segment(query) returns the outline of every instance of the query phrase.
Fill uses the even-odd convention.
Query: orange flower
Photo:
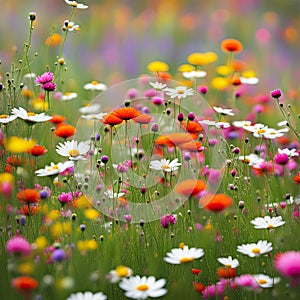
[[[178,145],[187,143],[191,142],[195,139],[197,138],[197,134],[177,133],[172,133],[164,135],[158,137],[155,141],[156,146],[157,145],[173,147]]]
[[[198,269],[192,268],[192,273],[195,275],[197,275],[202,272],[200,271],[202,270]]]
[[[129,120],[138,117],[140,114],[141,113],[134,108],[132,107],[126,107],[124,108],[120,108],[112,112],[115,116],[123,120]]]
[[[31,205],[28,209],[28,205],[25,205],[19,208],[20,214],[28,216],[31,215],[35,215],[39,212],[40,208],[39,206],[33,206]]]
[[[178,145],[178,149],[179,148],[182,150],[184,150],[192,152],[199,152],[199,150],[202,145],[200,142],[196,142],[192,141],[193,142],[190,142]]]
[[[221,267],[217,269],[217,276],[220,278],[234,278],[236,275],[236,270],[235,268],[225,267]]]
[[[51,123],[58,124],[63,123],[66,119],[65,117],[57,114],[58,115],[54,115],[50,121]]]
[[[152,117],[146,114],[142,114],[134,118],[133,119],[134,122],[142,124],[148,124],[152,121]]]
[[[44,146],[40,145],[35,145],[33,148],[28,151],[28,153],[34,156],[40,156],[48,152],[48,151]]]
[[[40,201],[40,196],[39,192],[34,189],[25,189],[20,191],[19,191],[16,196],[17,198],[20,202],[29,203],[36,203]]]
[[[102,121],[104,125],[105,124],[107,125],[114,126],[120,124],[124,121],[112,113],[109,114],[103,117]]]
[[[242,83],[239,77],[235,76],[231,79],[231,81],[232,85],[237,86],[241,85]]]
[[[187,123],[182,123],[183,128],[190,133],[197,134],[198,134],[203,130],[199,123],[194,121],[189,121],[187,125],[185,124]]]
[[[243,71],[246,67],[246,64],[242,61],[238,60],[234,60],[233,62],[232,60],[231,67],[234,72],[239,72]]]
[[[23,292],[27,293],[31,291],[36,289],[38,286],[38,281],[35,279],[31,277],[27,276],[23,276],[19,277],[12,279],[11,283],[13,287],[17,289],[18,292]]]
[[[170,73],[166,72],[159,72],[158,75],[159,79],[160,77],[162,81],[165,82],[166,82],[172,79],[172,75]]]
[[[300,172],[298,172],[298,174],[294,176],[294,182],[299,184],[300,182]]]
[[[175,188],[175,192],[182,195],[189,196],[194,196],[198,194],[205,189],[206,185],[206,184],[203,180],[191,179],[187,179],[178,183]]]
[[[53,46],[53,47],[57,46],[61,43],[62,39],[61,35],[59,34],[55,33],[53,34],[46,39],[45,44],[47,46]]]
[[[223,210],[232,205],[233,205],[233,200],[228,196],[224,194],[209,195],[209,194],[205,196],[201,198],[200,198],[199,202],[204,208],[205,209],[210,211],[219,212],[223,211]]]
[[[202,293],[206,287],[205,286],[204,284],[200,283],[194,283],[193,282],[194,288],[198,293]]]
[[[59,124],[54,132],[58,137],[65,138],[65,139],[74,135],[76,130],[74,126],[67,124]]]
[[[13,166],[20,166],[22,163],[22,161],[20,157],[14,156],[10,156],[8,157],[7,158],[7,163]]]
[[[222,41],[221,45],[221,49],[225,52],[234,52],[238,53],[238,52],[242,51],[243,47],[241,42],[235,39],[226,39]]]

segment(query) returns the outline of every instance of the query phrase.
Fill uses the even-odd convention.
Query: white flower
[[[285,221],[282,221],[282,217],[281,216],[275,217],[266,216],[264,217],[258,217],[251,221],[249,222],[254,225],[255,225],[254,229],[263,229],[265,228],[269,229],[281,226],[285,224]]]
[[[24,79],[27,80],[34,78],[36,78],[36,74],[34,73],[28,73],[24,75]]]
[[[56,164],[52,162],[51,162],[50,166],[45,166],[44,169],[40,169],[36,171],[35,172],[36,175],[41,177],[44,176],[48,176],[55,175],[61,173],[67,169],[74,166],[74,162],[72,161],[67,161],[63,163],[61,162]]]
[[[239,156],[239,160],[241,160],[243,162],[248,164],[249,166],[258,165],[265,161],[264,159],[255,154],[249,154],[251,155],[247,155]]]
[[[197,122],[200,124],[204,124],[210,126],[214,126],[219,129],[222,128],[220,129],[228,128],[230,127],[230,123],[226,122],[218,122],[210,120],[201,120]]]
[[[254,274],[252,276],[259,286],[263,288],[269,288],[278,283],[279,283],[280,279],[279,277],[272,278],[264,274]]]
[[[166,257],[164,259],[167,263],[174,264],[178,264],[190,262],[203,256],[205,254],[204,253],[203,249],[199,248],[190,248],[189,250],[188,246],[184,246],[183,248],[175,248],[170,251],[172,252],[168,252]]]
[[[108,297],[101,292],[97,292],[99,293],[94,294],[91,292],[87,291],[83,293],[81,292],[77,292],[76,294],[72,294],[65,300],[106,300],[107,298]]]
[[[235,121],[232,123],[235,127],[240,128],[244,128],[246,126],[251,126],[251,121],[247,121],[243,120],[244,121]]]
[[[192,70],[194,71],[184,72],[182,73],[183,77],[190,79],[195,78],[202,78],[206,76],[207,74],[207,72],[203,71],[198,71]]]
[[[232,257],[230,256],[227,258],[219,258],[217,259],[219,263],[220,262],[223,265],[230,268],[235,268],[239,266],[239,263],[237,259],[232,259]]]
[[[221,114],[224,115],[234,116],[236,114],[234,114],[232,109],[222,109],[224,108],[214,106],[213,108],[216,112]]]
[[[256,77],[240,77],[241,83],[245,84],[254,85],[258,83],[259,81],[260,80]]]
[[[161,171],[161,170],[165,172],[171,172],[177,170],[181,164],[182,163],[178,163],[178,159],[177,158],[172,161],[164,159],[151,161],[150,164],[150,169]]]
[[[78,94],[74,92],[67,92],[63,94],[60,100],[63,101],[67,101],[72,100],[76,98],[77,98]]]
[[[59,143],[56,148],[56,152],[60,155],[65,157],[69,157],[70,160],[85,160],[85,157],[84,157],[89,150],[90,146],[88,141],[82,142],[78,142],[73,140],[71,141],[67,141],[63,143]]]
[[[257,244],[253,243],[249,244],[245,244],[238,246],[237,251],[249,256],[250,257],[256,257],[269,252],[273,250],[272,245],[272,243],[265,240],[260,240]]]
[[[89,105],[79,108],[79,112],[83,114],[96,114],[100,112],[100,108],[101,108],[100,104],[96,104],[98,103],[90,105]]]
[[[171,88],[167,88],[163,90],[167,93],[165,94],[171,97],[169,98],[175,98],[177,97],[179,99],[185,98],[189,96],[193,96],[194,94],[194,90],[190,88],[188,88],[184,86],[177,86],[179,87]]]
[[[105,115],[107,115],[107,113],[100,113],[96,114],[91,114],[85,115],[81,115],[82,118],[89,120],[102,120]]]
[[[65,0],[65,3],[72,7],[80,9],[84,9],[88,8],[88,6],[83,4],[79,3],[76,1]]]
[[[289,131],[289,128],[285,128],[277,130],[272,128],[268,128],[266,132],[263,135],[264,138],[270,139],[274,139],[280,137],[282,137],[285,133]]]
[[[296,149],[291,149],[286,148],[282,149],[278,149],[278,151],[280,154],[284,154],[288,155],[289,158],[296,156],[299,156],[299,154]]]
[[[158,82],[156,82],[152,83],[154,82],[149,82],[149,83],[154,89],[158,90],[162,90],[166,88],[166,84],[165,84]]]
[[[137,275],[129,278],[125,278],[120,282],[119,287],[125,291],[125,296],[132,299],[145,299],[149,297],[154,297],[152,298],[160,297],[166,294],[167,290],[163,288],[166,284],[166,280],[164,279],[160,279],[156,281],[156,278],[153,276],[146,277],[146,276],[141,277]]]
[[[71,32],[74,31],[78,31],[80,30],[80,26],[74,23],[75,22],[70,22],[69,20],[65,20],[64,22],[64,26],[62,28],[63,31],[66,31],[67,30]]]
[[[12,110],[12,114],[24,120],[29,123],[43,122],[48,121],[52,119],[52,116],[49,116],[45,115],[45,113],[36,114],[32,112],[27,112],[24,108],[20,107],[18,108],[13,108]]]
[[[283,121],[281,121],[277,123],[277,126],[281,127],[289,125],[287,124],[289,123],[285,120]]]
[[[109,198],[112,199],[118,198],[123,196],[126,194],[124,193],[115,193],[111,190],[106,190],[108,191],[104,192],[104,195]]]
[[[86,90],[99,91],[103,91],[107,90],[107,86],[105,84],[97,82],[98,81],[93,81],[91,82],[86,84],[82,87]]]
[[[0,115],[0,123],[5,124],[6,124],[14,120],[19,116],[15,115],[10,115],[10,116],[5,114],[1,114],[3,115]]]
[[[120,265],[122,266],[118,266],[115,270],[112,270],[109,272],[108,279],[111,283],[116,283],[120,281],[123,278],[132,276],[132,269],[129,268],[125,266]]]

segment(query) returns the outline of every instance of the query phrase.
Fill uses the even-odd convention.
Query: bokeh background
[[[85,4],[89,5],[88,10],[76,10],[73,20],[82,27],[79,32],[69,34],[63,54],[69,74],[68,79],[78,83],[83,83],[93,80],[101,81],[109,85],[128,79],[135,78],[146,71],[146,66],[150,61],[158,59],[167,62],[170,66],[171,73],[175,72],[179,65],[186,62],[186,56],[195,51],[214,51],[220,54],[220,42],[225,38],[232,37],[240,40],[245,48],[238,58],[247,62],[260,78],[260,82],[257,88],[263,91],[280,86],[297,88],[300,73],[298,64],[300,53],[299,48],[300,0],[236,0],[222,1],[200,0],[158,0],[144,1],[84,0]],[[24,42],[28,35],[28,12],[33,11],[37,13],[31,52],[39,52],[33,63],[35,70],[44,71],[47,64],[51,67],[58,54],[59,47],[45,47],[45,40],[53,32],[62,33],[61,28],[64,21],[70,17],[71,9],[63,0],[2,0],[0,17],[0,58],[2,62],[2,73],[10,69],[11,62],[22,54]],[[225,63],[221,59],[220,64]]]

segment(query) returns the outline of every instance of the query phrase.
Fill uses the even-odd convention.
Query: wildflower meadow
[[[48,1],[4,1],[0,29],[0,238],[0,299],[51,300],[160,299],[300,299],[300,190],[299,145],[300,141],[299,82],[299,4],[294,0],[289,2],[249,0],[221,2],[216,1],[93,1],[52,0]]]

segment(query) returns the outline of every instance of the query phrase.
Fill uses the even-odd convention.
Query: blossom
[[[152,298],[160,297],[166,294],[167,290],[164,287],[167,281],[163,278],[158,280],[153,276],[146,277],[146,276],[141,277],[138,275],[129,278],[125,278],[120,282],[119,287],[125,291],[125,296],[132,299],[145,299],[149,297],[154,297]]]
[[[274,89],[276,90],[272,90],[270,93],[271,97],[277,99],[281,97],[282,95],[282,91],[279,89]]]
[[[29,242],[24,238],[21,236],[15,236],[7,241],[6,246],[6,250],[9,254],[13,254],[19,256],[29,256],[31,253],[31,246]]]
[[[56,175],[61,173],[70,168],[74,166],[74,162],[72,161],[67,161],[63,163],[61,162],[56,164],[52,162],[51,162],[50,166],[46,165],[43,169],[40,169],[36,171],[35,172],[36,175],[41,177],[48,176]]]
[[[292,148],[294,149],[287,149],[289,148],[280,149],[279,147],[278,152],[280,154],[286,154],[289,158],[299,156],[299,154],[296,149]]]
[[[286,252],[277,254],[275,257],[274,263],[275,267],[281,275],[285,277],[298,278],[300,277],[300,252],[294,251],[288,251]]]
[[[53,261],[57,262],[61,262],[66,258],[66,254],[64,250],[62,249],[55,249],[52,254],[51,257]]]
[[[87,83],[82,87],[86,90],[99,91],[103,91],[107,90],[107,86],[103,83],[99,83],[99,82],[93,80],[92,82],[88,83]]]
[[[15,115],[20,118],[29,123],[44,122],[48,121],[52,119],[52,116],[45,115],[45,113],[36,114],[32,112],[27,112],[24,108],[20,107],[18,108],[13,108],[12,110],[12,114]]]
[[[49,82],[52,82],[54,78],[54,76],[52,72],[46,72],[41,75],[36,77],[35,82],[36,84],[40,84],[42,85]]]
[[[205,77],[207,74],[207,72],[202,70],[203,71],[197,70],[198,71],[194,70],[193,71],[185,72],[182,73],[182,76],[188,79],[190,79],[197,78],[197,79]]]
[[[155,73],[160,72],[166,72],[170,69],[169,68],[168,64],[165,63],[160,61],[153,61],[148,64],[147,69],[151,72]]]
[[[58,196],[58,200],[62,205],[73,201],[73,194],[72,192],[68,192],[68,193],[63,192]]]
[[[257,241],[259,242],[255,244],[255,243],[239,245],[237,249],[237,251],[249,256],[250,257],[256,257],[269,252],[273,250],[272,245],[272,243],[265,240],[264,240]]]
[[[265,160],[257,155],[255,154],[249,154],[251,155],[247,155],[239,156],[239,160],[241,160],[243,162],[248,164],[249,166],[258,165],[264,162]]]
[[[216,112],[221,114],[224,115],[234,116],[236,114],[234,114],[232,109],[226,109],[219,107],[214,106],[213,108]]]
[[[34,145],[34,147],[29,150],[28,153],[29,153],[34,156],[40,156],[48,152],[48,151],[44,146],[40,145]]]
[[[166,84],[159,82],[149,82],[149,83],[154,89],[158,90],[162,90],[166,88]]]
[[[36,203],[40,201],[40,195],[38,191],[34,189],[25,189],[20,191],[19,191],[16,196],[19,201],[27,204],[32,203]]]
[[[5,149],[10,152],[13,153],[22,153],[30,151],[36,144],[36,141],[34,140],[29,140],[17,137],[18,136],[11,136],[6,140],[5,141]]]
[[[221,49],[225,52],[233,52],[237,53],[241,51],[242,51],[243,47],[242,43],[239,41],[235,39],[227,38],[229,39],[224,39],[221,44]]]
[[[226,267],[233,268],[235,268],[239,266],[239,261],[236,259],[232,259],[232,257],[230,256],[227,258],[219,258],[217,259],[218,261],[219,262]]]
[[[116,283],[120,281],[121,279],[132,276],[133,270],[125,266],[119,265],[115,270],[111,270],[108,275],[108,280],[112,283]]]
[[[77,24],[75,24],[75,23],[68,20],[65,20],[64,22],[64,26],[62,28],[63,31],[66,31],[67,30],[71,32],[74,31],[78,31],[80,30],[80,26]]]
[[[278,277],[272,278],[267,275],[263,274],[254,274],[256,275],[252,275],[254,279],[260,287],[264,288],[268,288],[272,287],[280,281],[280,278]]]
[[[27,276],[19,276],[21,277],[13,278],[11,282],[11,283],[14,288],[19,292],[28,295],[30,291],[35,290],[38,286],[38,281],[35,279],[31,277]]]
[[[3,115],[0,115],[0,123],[4,124],[8,124],[10,122],[14,120],[19,116],[15,115],[10,115],[10,116],[5,114],[1,114]]]
[[[138,117],[140,114],[140,112],[134,108],[132,107],[123,107],[125,108],[120,108],[112,112],[113,115],[122,120],[129,120]]]
[[[282,217],[280,216],[274,217],[266,216],[264,217],[258,217],[256,218],[250,222],[251,224],[255,225],[254,229],[262,229],[266,228],[269,229],[281,226],[285,224],[285,221],[282,221]]]
[[[232,198],[224,194],[219,194],[213,195],[207,194],[200,198],[199,203],[202,207],[206,210],[217,212],[221,212],[222,211],[233,204],[233,202]]]
[[[235,283],[239,286],[244,287],[251,290],[255,290],[258,289],[259,286],[256,281],[253,277],[252,275],[248,274],[244,274],[240,276],[235,278]]]
[[[53,82],[49,82],[42,84],[41,88],[47,91],[54,91],[56,88],[56,84]]]
[[[233,125],[238,128],[244,128],[244,126],[249,126],[251,125],[251,121],[241,120],[243,121],[233,121],[232,124]]]
[[[166,257],[164,259],[167,263],[174,264],[178,264],[192,262],[192,261],[201,257],[205,254],[204,253],[203,249],[199,248],[188,248],[188,246],[183,246],[183,248],[175,248],[170,251],[172,252],[168,252]]]
[[[84,157],[90,149],[90,146],[88,141],[82,142],[78,142],[74,140],[70,141],[67,141],[63,143],[59,143],[56,147],[56,152],[60,155],[65,157],[69,157],[69,160],[83,160],[86,158]]]
[[[181,164],[182,163],[179,163],[177,158],[170,162],[170,160],[164,159],[151,161],[150,164],[149,168],[154,170],[167,172],[171,172],[177,170]]]
[[[66,300],[106,300],[107,298],[108,297],[101,292],[98,292],[94,294],[92,292],[88,291],[84,292],[79,292],[71,294]]]
[[[206,186],[206,185],[205,181],[201,180],[193,179],[187,179],[182,181],[181,181],[176,185],[174,190],[175,190],[176,193],[187,196],[194,196],[198,194],[204,190]]]
[[[59,124],[55,130],[54,132],[58,137],[65,138],[65,139],[70,137],[74,135],[76,131],[76,128],[74,126],[67,124]]]
[[[190,88],[188,88],[184,86],[178,86],[174,88],[167,88],[163,90],[167,93],[165,94],[171,97],[169,98],[175,98],[177,97],[179,99],[185,98],[189,96],[193,96],[194,94],[194,90]]]
[[[176,215],[169,214],[164,216],[161,219],[161,224],[163,227],[164,228],[168,228],[169,224],[173,225],[174,224],[176,223],[177,219],[176,220]]]
[[[101,108],[100,104],[95,103],[93,104],[84,106],[84,107],[79,108],[79,112],[83,114],[96,114],[100,112],[100,108]]]
[[[81,3],[79,3],[76,1],[69,0],[65,0],[65,3],[72,7],[80,9],[84,9],[88,8],[88,6]]]

